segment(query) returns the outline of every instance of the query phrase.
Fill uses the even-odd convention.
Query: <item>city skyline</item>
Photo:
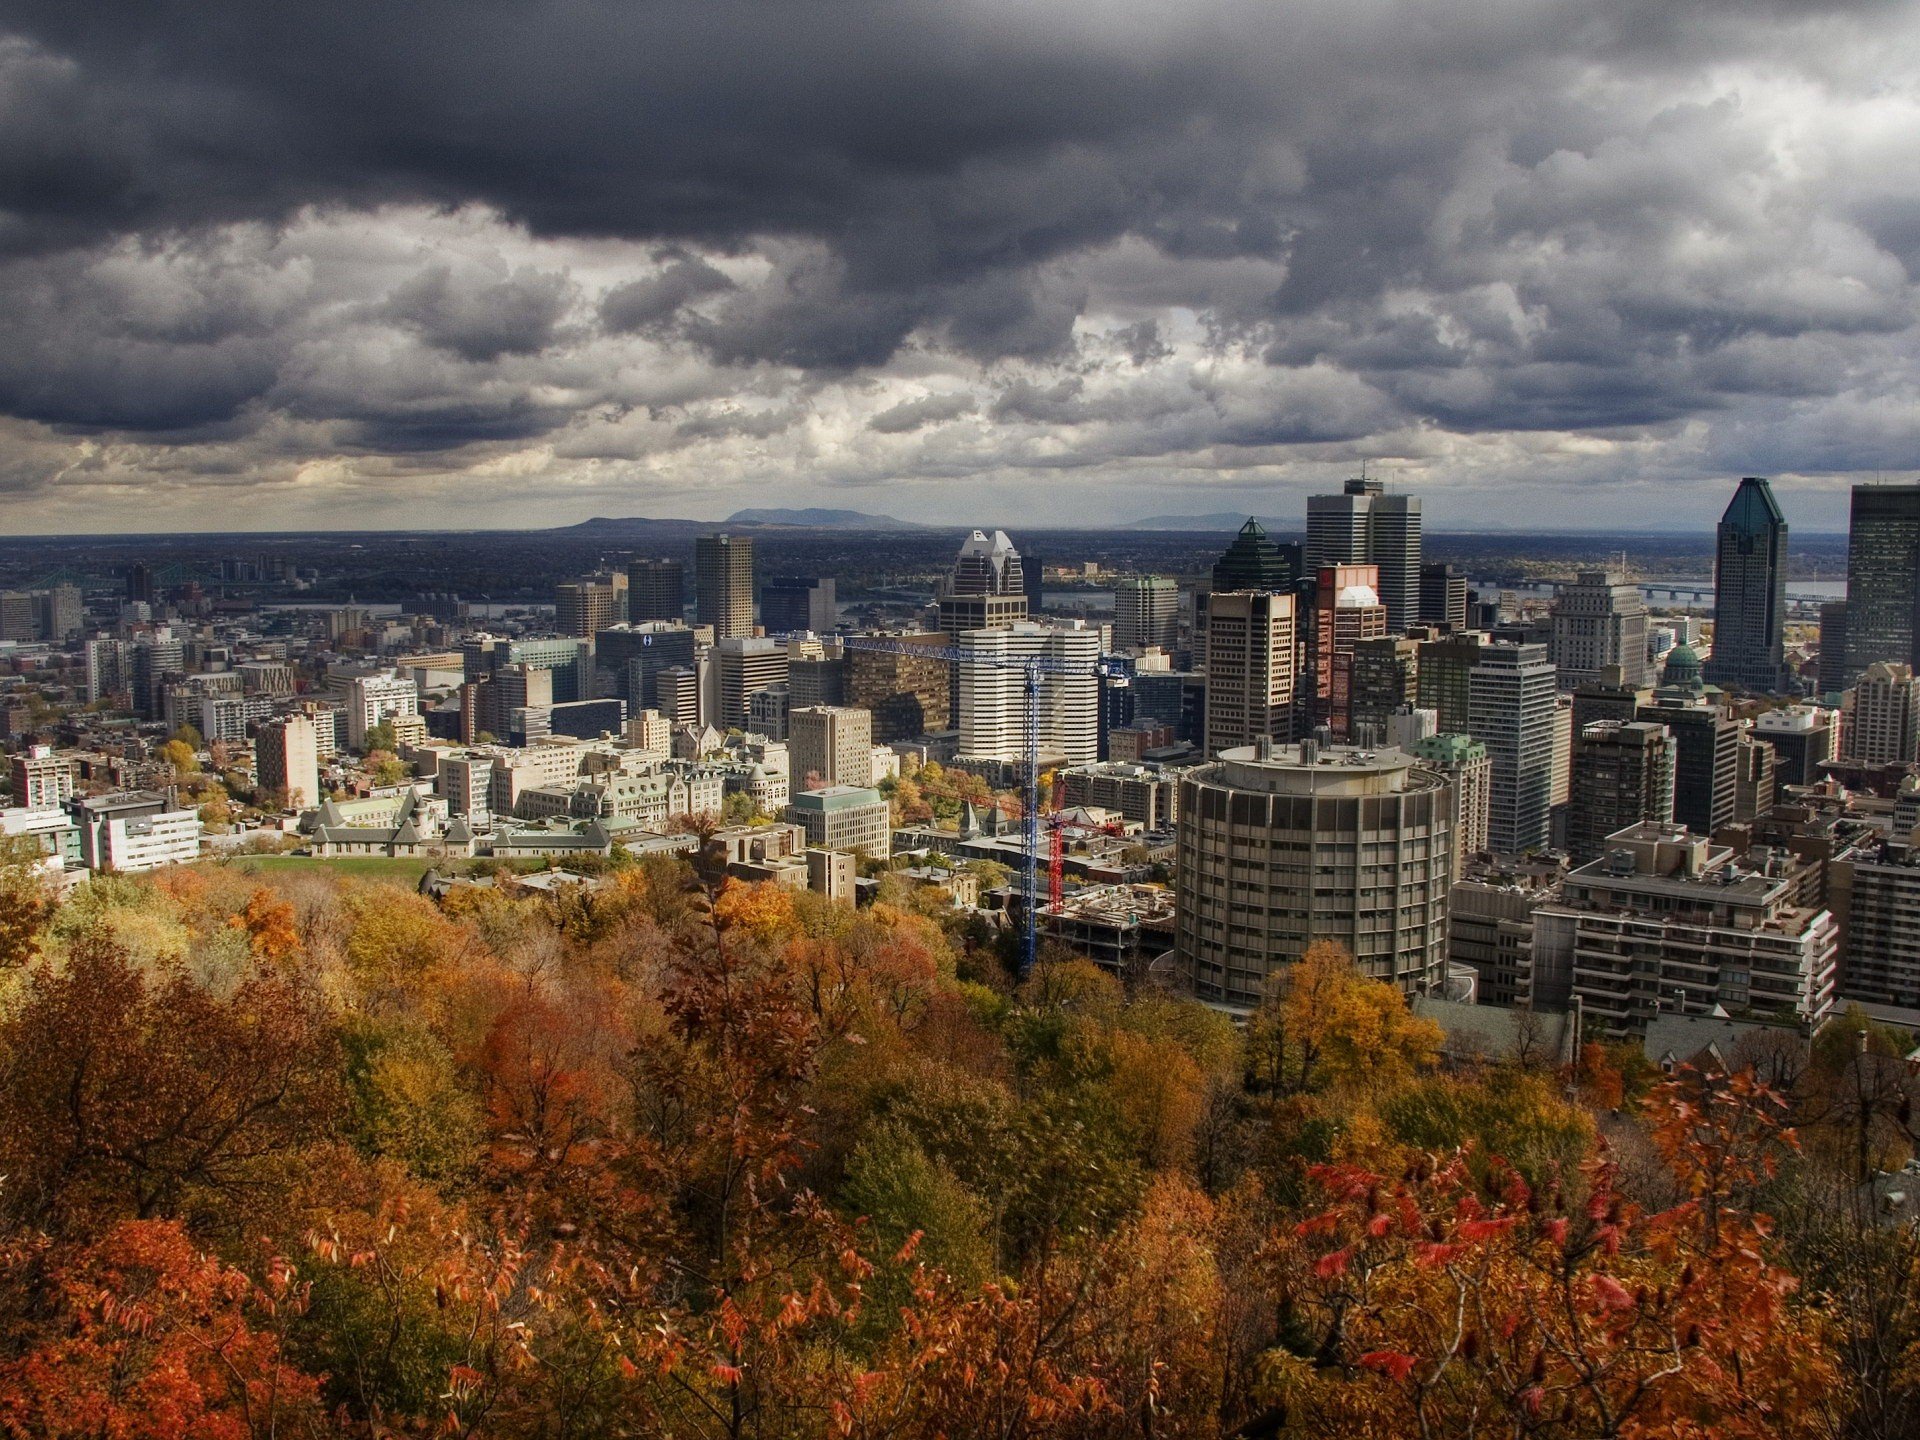
[[[0,364],[0,534],[530,526],[612,513],[714,520],[761,503],[855,507],[927,522],[1071,525],[1093,508],[1119,519],[1210,512],[1292,516],[1360,468],[1425,501],[1429,528],[1711,527],[1730,478],[1768,474],[1796,531],[1839,531],[1854,480],[1909,473],[1920,439],[1913,161],[1920,133],[1920,7],[1634,8],[1607,15],[1560,0],[1511,0],[1437,23],[1409,4],[994,7],[877,0],[828,6],[805,23],[744,6],[499,6],[469,25],[435,7],[114,12],[111,24],[30,0],[0,24],[0,82],[14,105],[0,142],[0,311],[13,342]]]

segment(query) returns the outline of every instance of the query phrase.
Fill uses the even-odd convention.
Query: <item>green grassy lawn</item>
[[[423,857],[356,856],[326,857],[284,855],[242,855],[230,862],[237,868],[263,873],[269,870],[319,869],[366,879],[386,880],[411,887],[417,885],[422,875],[437,862]],[[444,871],[465,863],[459,860],[438,862]]]

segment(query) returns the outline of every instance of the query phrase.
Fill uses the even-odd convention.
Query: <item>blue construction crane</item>
[[[1065,677],[1124,678],[1132,673],[1131,657],[1105,654],[1083,665],[1066,664],[1038,656],[1022,658],[996,656],[951,645],[916,644],[908,637],[845,635],[782,634],[768,637],[775,640],[810,639],[837,643],[846,648],[1022,671],[1024,708],[1023,819],[1023,852],[1019,875],[1022,906],[1022,947],[1020,972],[1023,977],[1031,971],[1037,957],[1037,873],[1040,849],[1039,782],[1039,695],[1044,679]]]

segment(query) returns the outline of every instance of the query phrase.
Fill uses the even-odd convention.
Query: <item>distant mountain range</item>
[[[843,529],[869,531],[926,529],[930,527],[889,516],[836,508],[749,508],[734,512],[724,523],[732,525],[765,525],[815,529]]]
[[[1238,531],[1249,516],[1243,510],[1202,514],[1153,516],[1129,522],[1122,528],[1133,530],[1223,532]],[[1255,516],[1260,524],[1270,532],[1296,532],[1305,529],[1302,520]]]
[[[931,528],[885,515],[875,515],[852,510],[824,508],[751,508],[739,510],[720,522],[691,520],[674,517],[596,517],[554,530],[559,533],[577,533],[616,538],[625,535],[656,534],[663,530],[709,532],[722,527],[782,527],[798,529],[868,531],[905,531]]]

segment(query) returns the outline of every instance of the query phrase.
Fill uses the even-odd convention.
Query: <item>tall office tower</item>
[[[1029,553],[1023,560],[1023,584],[1028,604],[1029,617],[1039,617],[1045,613],[1044,582],[1044,568],[1042,558],[1036,554]]]
[[[160,718],[163,687],[168,679],[185,673],[185,647],[182,641],[155,635],[143,638],[132,646],[128,677],[133,712],[136,717],[147,720]]]
[[[943,635],[954,638],[971,630],[1004,628],[1028,617],[1029,609],[1021,558],[1004,532],[974,531],[963,543],[951,575],[947,594],[939,600],[939,629]]]
[[[300,810],[316,806],[322,797],[319,785],[318,746],[315,726],[311,716],[295,713],[265,724],[258,730],[255,740],[255,756],[258,784],[263,791],[283,793],[287,809]]]
[[[1604,679],[1610,667],[1618,667],[1625,684],[1635,689],[1646,681],[1648,610],[1639,588],[1618,572],[1580,571],[1574,583],[1562,588],[1552,608],[1552,654],[1563,685],[1570,688]]]
[[[1819,610],[1817,670],[1816,686],[1820,697],[1836,695],[1847,689],[1847,601],[1840,599],[1821,603]]]
[[[1715,628],[1711,654],[1706,663],[1705,677],[1714,684],[1765,694],[1784,693],[1789,680],[1784,654],[1785,587],[1788,526],[1766,478],[1744,477],[1718,524],[1715,570]]]
[[[1583,864],[1605,853],[1607,838],[1620,830],[1649,821],[1670,824],[1673,816],[1676,752],[1672,736],[1665,726],[1649,722],[1600,721],[1583,728],[1574,742],[1566,845],[1575,864]]]
[[[803,707],[790,710],[788,730],[789,765],[795,791],[839,785],[868,786],[873,785],[873,749],[871,717],[865,710],[846,707]]]
[[[1351,683],[1349,705],[1349,730],[1357,744],[1382,745],[1388,743],[1386,736],[1389,718],[1413,707],[1417,699],[1418,642],[1399,636],[1379,636],[1356,641],[1351,653]]]
[[[555,630],[563,636],[589,637],[612,624],[615,616],[615,593],[612,586],[596,580],[583,579],[557,584],[555,595]]]
[[[98,638],[87,641],[84,648],[87,695],[89,703],[128,692],[130,678],[127,642],[110,638]]]
[[[836,584],[834,578],[780,577],[766,582],[761,588],[761,626],[769,635],[799,632],[830,633],[837,626]]]
[[[1705,696],[1667,685],[1656,692],[1653,702],[1638,707],[1636,718],[1666,726],[1673,736],[1675,751],[1674,822],[1706,837],[1734,820],[1736,803],[1737,747],[1741,737],[1739,723],[1721,706]]]
[[[715,640],[751,635],[754,625],[754,559],[753,540],[721,533],[696,540],[696,622],[713,626]]]
[[[948,664],[937,652],[947,644],[947,637],[937,634],[910,634],[884,637],[888,649],[847,648],[846,703],[871,712],[875,740],[879,743],[912,739],[926,733],[948,730],[953,720]]]
[[[1457,881],[1464,871],[1466,859],[1487,850],[1490,813],[1492,761],[1485,745],[1469,736],[1460,734],[1437,734],[1421,738],[1407,748],[1421,763],[1445,776],[1450,786],[1453,804],[1454,877]]]
[[[1453,876],[1453,799],[1446,778],[1400,751],[1369,752],[1306,741],[1298,746],[1261,745],[1231,749],[1216,763],[1189,770],[1180,778],[1176,834],[1176,955],[1183,979],[1199,999],[1242,1009],[1258,1006],[1269,976],[1298,960],[1315,941],[1334,941],[1353,955],[1362,973],[1417,995],[1438,986],[1445,969],[1448,892]]]
[[[993,595],[1026,597],[1021,557],[1004,531],[995,530],[991,536],[976,528],[962,544],[952,572],[950,592],[955,595]]]
[[[1378,591],[1386,609],[1391,633],[1403,633],[1420,618],[1422,531],[1421,502],[1417,497],[1387,494],[1381,481],[1350,478],[1340,495],[1309,496],[1305,561],[1311,574],[1332,566],[1372,564],[1379,570]]]
[[[791,703],[795,709],[813,707],[837,707],[845,704],[848,661],[844,652],[818,658],[789,657],[789,680]]]
[[[1877,660],[1920,665],[1920,485],[1856,485],[1852,492],[1846,621],[1847,647],[1846,683],[1850,684]]]
[[[1651,688],[1637,688],[1626,685],[1618,667],[1609,667],[1600,680],[1583,683],[1571,692],[1571,731],[1576,735],[1589,725],[1604,720],[1631,721],[1635,719],[1638,706],[1651,700]]]
[[[83,594],[79,587],[62,582],[38,594],[40,638],[59,644],[78,638],[83,634],[85,625]]]
[[[717,714],[709,719],[717,729],[747,728],[750,717],[751,699],[756,691],[788,683],[788,653],[784,645],[773,639],[737,636],[716,641],[711,654],[716,669],[718,705]]]
[[[631,622],[662,621],[681,622],[685,619],[684,566],[680,560],[654,558],[634,558],[627,566],[628,588],[628,618]]]
[[[1468,586],[1464,571],[1450,563],[1422,564],[1420,575],[1420,595],[1418,619],[1423,622],[1444,627],[1455,632],[1467,629],[1468,615]]]
[[[656,620],[617,625],[601,630],[594,636],[594,660],[602,678],[596,693],[626,700],[633,710],[656,705],[653,677],[663,670],[675,666],[694,666],[697,650],[694,632],[682,622]]]
[[[1178,636],[1179,587],[1170,577],[1139,576],[1123,578],[1115,585],[1114,646],[1122,650],[1153,647],[1173,650]]]
[[[1782,786],[1805,786],[1815,784],[1821,777],[1820,765],[1834,757],[1835,724],[1832,712],[1813,705],[1795,705],[1763,713],[1755,719],[1752,733],[1754,738],[1771,746],[1775,753],[1777,783]]]
[[[1214,592],[1210,597],[1206,641],[1205,750],[1208,755],[1270,739],[1289,739],[1295,690],[1296,628],[1293,596],[1263,591]],[[1180,717],[1155,713],[1155,719],[1176,720]]]
[[[1101,631],[1080,624],[1044,625],[1023,620],[1006,629],[967,632],[958,638],[958,648],[967,654],[957,662],[959,701],[959,755],[964,758],[1013,762],[1025,760],[1027,739],[1025,677],[1019,663],[1036,657],[1054,670],[1042,680],[1037,697],[1037,743],[1042,759],[1082,765],[1098,760],[1099,682],[1094,672],[1101,650]]]
[[[1258,521],[1249,518],[1212,569],[1211,591],[1290,591],[1306,573],[1300,544],[1291,542],[1284,544],[1273,541]]]
[[[1735,793],[1734,824],[1750,824],[1774,806],[1778,789],[1776,755],[1773,747],[1750,734],[1743,734],[1735,746]]]
[[[1312,625],[1308,635],[1308,668],[1312,684],[1308,708],[1313,724],[1331,726],[1336,739],[1348,738],[1351,718],[1352,670],[1355,647],[1362,641],[1387,635],[1389,627],[1388,611],[1377,591],[1378,567],[1358,564],[1323,567],[1318,573]]]
[[[1843,759],[1870,765],[1903,764],[1920,758],[1920,684],[1910,666],[1876,660],[1861,674],[1852,692],[1852,707],[1843,724]]]
[[[1645,1034],[1648,1023],[1660,1014],[1778,1013],[1815,1028],[1833,1009],[1839,950],[1839,929],[1831,912],[1799,905],[1796,880],[1739,863],[1733,851],[1679,827],[1648,823],[1608,836],[1604,855],[1567,875],[1562,894],[1533,911],[1533,996],[1577,995],[1585,1015],[1616,1037]]]
[[[1417,663],[1418,708],[1434,710],[1439,733],[1470,733],[1470,676],[1485,640],[1483,635],[1471,633],[1418,642]]]
[[[1469,734],[1486,745],[1492,762],[1488,846],[1496,852],[1513,854],[1545,848],[1550,841],[1554,726],[1559,722],[1556,673],[1544,645],[1492,642],[1482,645],[1469,675]]]
[[[153,572],[146,564],[130,565],[125,574],[125,597],[128,601],[150,604],[155,603],[156,595]]]
[[[657,702],[656,708],[671,726],[702,724],[703,716],[698,672],[691,666],[671,667],[659,673],[655,679]]]

